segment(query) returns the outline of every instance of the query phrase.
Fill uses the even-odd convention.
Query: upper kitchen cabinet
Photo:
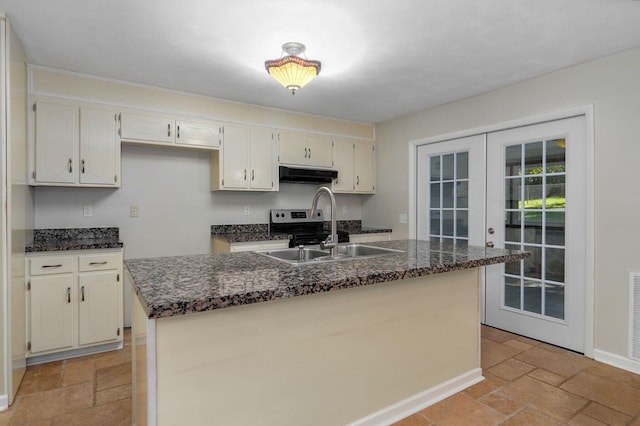
[[[275,149],[274,133],[272,129],[245,126],[225,125],[223,131],[223,141],[221,151],[212,151],[211,156],[211,191],[223,190],[276,191],[278,187],[277,182],[277,165],[274,157]]]
[[[120,187],[120,149],[117,131],[117,115],[116,111],[45,102],[38,102],[34,104],[35,120],[35,155],[30,183],[35,185],[62,186],[112,187]]]
[[[332,138],[289,131],[279,131],[278,136],[279,145],[278,154],[278,160],[281,165],[303,166],[323,168],[329,168],[333,167],[333,155]]]
[[[334,139],[334,155],[335,167],[338,171],[338,177],[333,184],[333,190],[337,193],[354,193],[371,194],[375,192],[375,156],[374,158],[375,148],[373,143],[365,141],[358,141],[339,139]]]
[[[221,144],[221,137],[222,125],[208,120],[180,119],[170,116],[158,114],[142,114],[126,112],[122,112],[120,116],[121,124],[121,139],[126,142],[168,145],[206,149],[219,149]]]

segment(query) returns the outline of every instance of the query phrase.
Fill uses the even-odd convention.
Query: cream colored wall
[[[377,195],[363,201],[363,221],[372,226],[392,226],[395,238],[407,236],[409,226],[398,223],[398,213],[408,212],[408,141],[485,126],[578,106],[594,104],[595,115],[595,349],[623,357],[628,357],[628,341],[629,271],[640,271],[637,243],[640,238],[640,199],[637,186],[637,172],[640,155],[640,77],[640,49],[636,49],[566,69],[545,76],[376,125],[378,173]]]

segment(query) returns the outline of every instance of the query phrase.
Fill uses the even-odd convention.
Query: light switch
[[[93,215],[92,206],[90,205],[84,205],[83,208],[83,216],[86,217],[90,217]]]
[[[131,206],[130,207],[130,217],[138,217],[139,215],[139,208],[137,205],[133,205]]]
[[[408,215],[405,213],[400,213],[399,216],[399,223],[404,224],[406,224],[408,221]]]

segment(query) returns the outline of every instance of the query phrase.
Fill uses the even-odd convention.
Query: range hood
[[[283,166],[279,166],[279,176],[280,182],[291,183],[306,183],[317,184],[330,183],[338,177],[338,170],[296,168]]]

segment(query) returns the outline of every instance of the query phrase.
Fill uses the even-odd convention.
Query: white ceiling
[[[231,0],[0,0],[0,11],[5,11],[24,45],[31,64],[179,90],[248,103],[370,123],[376,123],[480,93],[620,51],[640,46],[640,1],[626,0]],[[307,58],[322,61],[321,75],[293,96],[266,73],[263,61],[281,57],[281,44],[293,40],[307,44]]]

